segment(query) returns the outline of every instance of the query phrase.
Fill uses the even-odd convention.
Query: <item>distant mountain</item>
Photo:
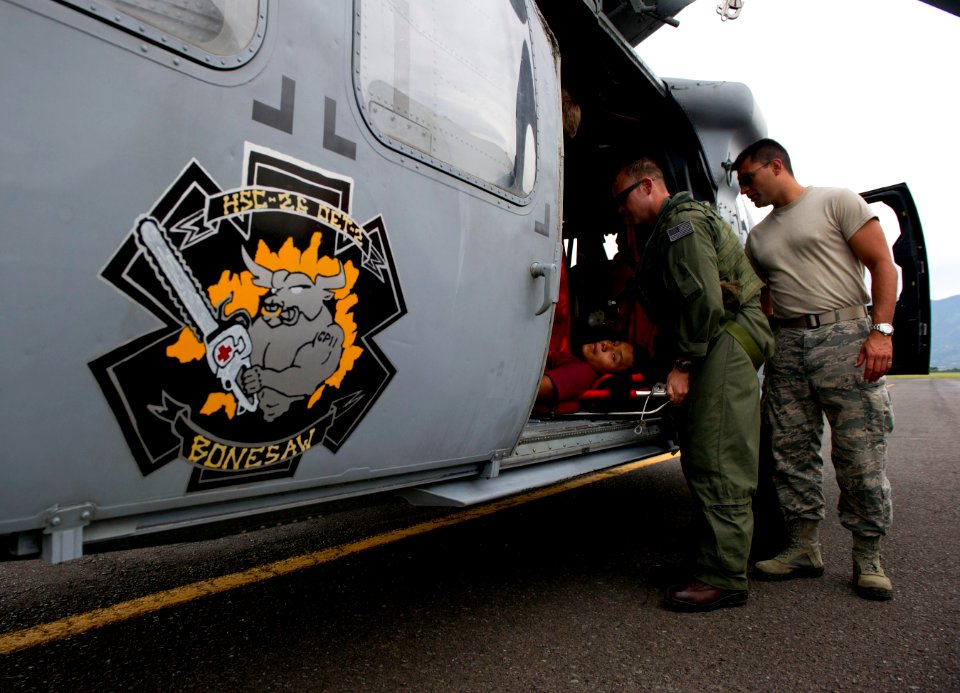
[[[960,369],[960,295],[931,302],[931,351],[930,366],[939,370],[947,370]]]

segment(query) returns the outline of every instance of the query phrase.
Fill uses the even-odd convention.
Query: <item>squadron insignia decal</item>
[[[224,190],[193,160],[151,210],[138,220],[100,276],[162,320],[163,327],[115,349],[90,364],[144,476],[179,458],[194,466],[189,491],[292,476],[304,451],[321,445],[336,454],[396,372],[372,338],[406,312],[383,220],[379,215],[362,225],[351,217],[352,180],[249,144],[245,152],[245,182],[241,188]]]

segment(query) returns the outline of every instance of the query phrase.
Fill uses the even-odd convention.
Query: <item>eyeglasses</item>
[[[770,165],[774,160],[769,161],[750,172],[738,173],[738,180],[741,187],[746,186],[751,186],[756,173]]]
[[[627,199],[634,189],[641,185],[643,179],[641,179],[616,194],[613,198],[614,207],[618,209],[626,204]]]

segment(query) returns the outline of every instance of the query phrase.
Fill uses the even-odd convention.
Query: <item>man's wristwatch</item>
[[[684,359],[677,359],[674,364],[674,368],[680,372],[685,373],[689,373],[691,370],[693,365],[693,361]]]
[[[885,336],[892,336],[894,332],[894,328],[892,324],[888,323],[877,323],[871,325],[871,331],[875,331]]]

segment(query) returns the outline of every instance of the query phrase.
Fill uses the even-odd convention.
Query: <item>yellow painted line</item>
[[[565,482],[467,509],[443,517],[376,535],[353,542],[273,562],[235,573],[200,581],[126,601],[107,607],[69,616],[59,620],[16,631],[0,634],[0,655],[12,653],[68,637],[198,599],[267,580],[332,561],[373,548],[491,514],[541,498],[621,475],[677,457],[667,454],[630,463],[575,478]]]

